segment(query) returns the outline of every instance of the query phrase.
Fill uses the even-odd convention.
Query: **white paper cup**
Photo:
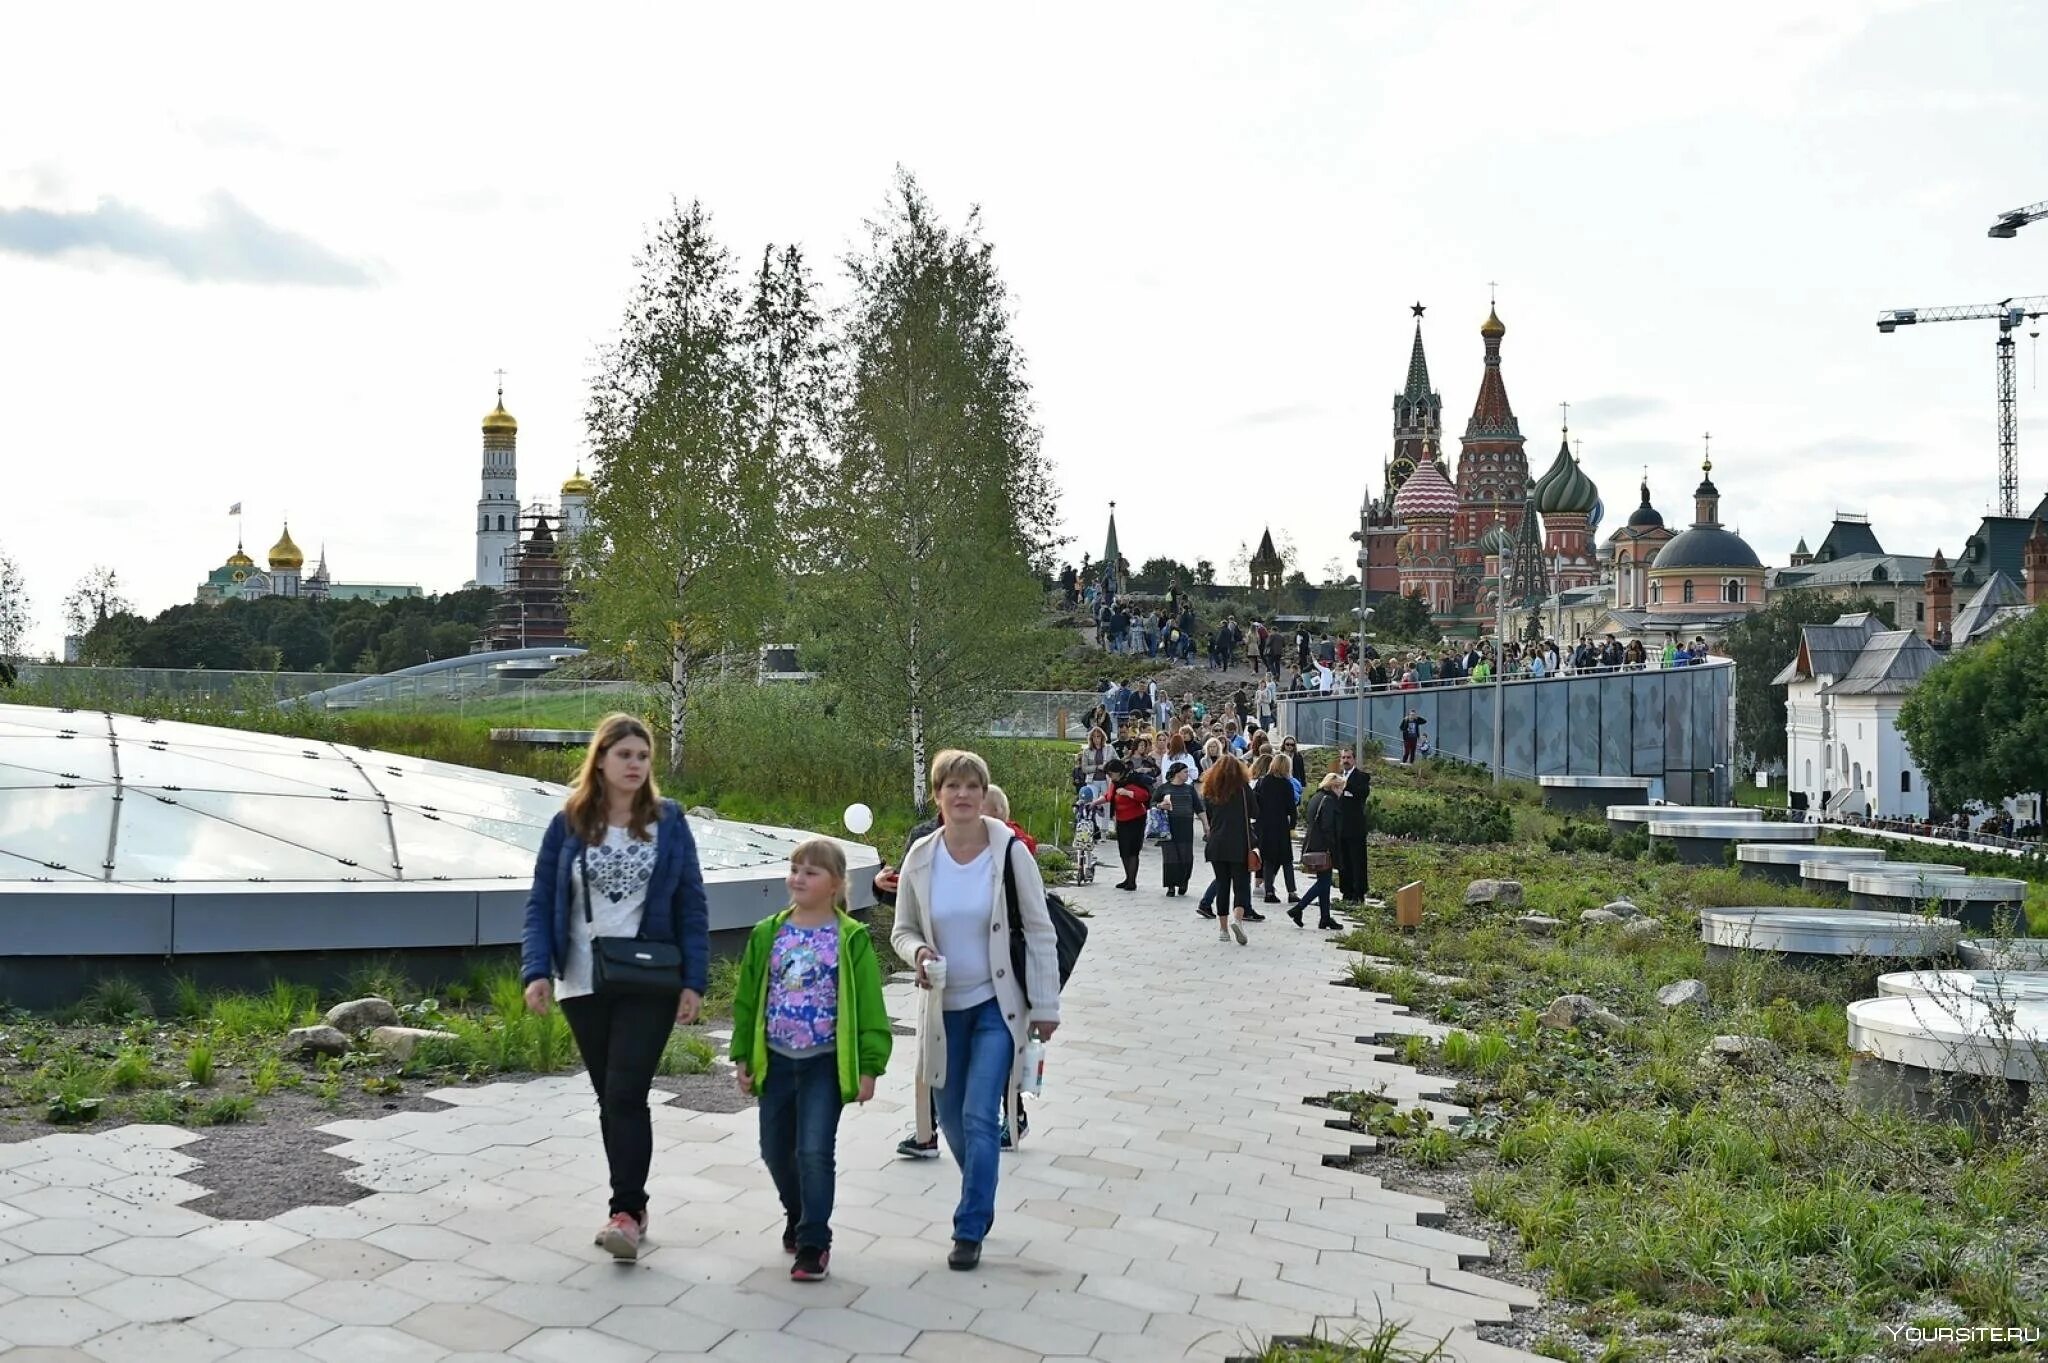
[[[946,963],[944,958],[935,956],[925,962],[924,970],[927,981],[933,990],[943,990],[946,976]]]

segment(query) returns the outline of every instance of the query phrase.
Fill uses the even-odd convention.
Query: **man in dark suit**
[[[1340,821],[1335,860],[1341,897],[1345,903],[1356,904],[1369,895],[1367,852],[1368,817],[1371,786],[1369,774],[1355,763],[1352,748],[1344,747],[1339,750],[1340,771],[1345,779],[1340,795]]]

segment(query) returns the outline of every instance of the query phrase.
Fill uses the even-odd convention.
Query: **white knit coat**
[[[1030,1022],[1059,1022],[1059,983],[1056,938],[1046,905],[1044,885],[1036,863],[1003,822],[983,816],[994,854],[990,859],[989,916],[993,984],[1013,1042],[1012,1072],[1005,1098],[1005,1111],[1014,1113]],[[902,867],[891,944],[898,957],[913,966],[920,948],[938,949],[930,918],[934,856],[944,854],[942,829],[920,840],[908,852]],[[941,991],[926,989],[917,1023],[919,1081],[928,1088],[945,1086],[947,1062]],[[1015,976],[1011,961],[1009,916],[1002,875],[1005,858],[1013,859],[1016,892],[1024,936],[1030,1007],[1025,1006],[1026,988]],[[921,1136],[930,1119],[922,1110],[916,1115]]]

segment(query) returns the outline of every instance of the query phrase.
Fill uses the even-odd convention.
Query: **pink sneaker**
[[[597,1243],[616,1259],[632,1260],[637,1258],[644,1230],[644,1224],[630,1213],[621,1212],[613,1215],[597,1237]]]

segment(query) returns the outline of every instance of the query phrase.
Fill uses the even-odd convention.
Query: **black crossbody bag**
[[[682,988],[682,963],[680,947],[676,943],[640,937],[592,936],[592,992],[598,995],[654,995],[679,993]],[[584,914],[586,924],[595,927],[586,846],[579,849],[579,865],[583,882]]]

